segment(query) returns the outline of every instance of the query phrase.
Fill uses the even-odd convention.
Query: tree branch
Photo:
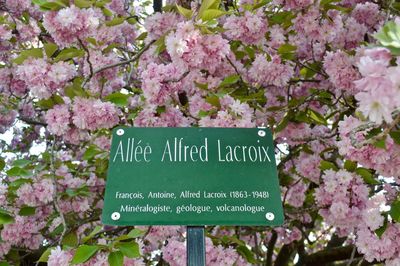
[[[272,230],[272,234],[271,238],[268,243],[267,251],[266,256],[266,266],[272,266],[272,258],[274,249],[277,239],[277,232],[274,230]]]
[[[84,86],[89,82],[92,77],[99,73],[108,69],[120,66],[131,63],[135,61],[140,58],[141,55],[150,48],[150,46],[157,40],[153,40],[144,47],[134,56],[131,59],[123,61],[109,65],[102,67],[93,71],[93,74],[89,75],[84,81],[82,84],[82,87],[86,87]]]
[[[315,266],[326,265],[327,263],[344,260],[347,260],[351,258],[354,249],[354,245],[348,245],[350,246],[345,246],[332,248],[328,248],[317,252],[304,257],[304,264],[301,265],[310,266]],[[360,257],[363,255],[356,251],[354,254],[354,258]]]
[[[28,124],[32,125],[36,125],[47,126],[47,123],[39,121],[33,120],[29,118],[21,116],[19,116],[18,119]]]

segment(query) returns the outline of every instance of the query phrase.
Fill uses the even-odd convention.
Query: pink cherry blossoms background
[[[162,12],[148,14],[149,3],[121,0],[92,1],[88,0],[1,0],[0,8],[0,134],[12,134],[12,141],[0,140],[0,261],[1,265],[148,265],[186,265],[186,227],[167,226],[137,227],[113,227],[101,225],[100,218],[102,209],[111,131],[117,125],[136,127],[267,127],[273,132],[285,217],[285,224],[278,228],[207,226],[206,249],[206,265],[278,265],[359,265],[381,264],[392,266],[400,266],[400,38],[400,5],[395,1],[331,0],[312,1],[308,0],[241,0],[167,1]]]

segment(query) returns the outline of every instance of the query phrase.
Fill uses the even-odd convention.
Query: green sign
[[[275,160],[272,136],[269,130],[258,128],[249,129],[239,128],[119,128],[114,130],[113,134],[102,220],[104,224],[115,225],[281,225],[283,221],[283,213]]]

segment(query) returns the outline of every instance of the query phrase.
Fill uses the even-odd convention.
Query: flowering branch
[[[92,77],[99,73],[108,69],[124,65],[129,64],[139,59],[142,54],[150,48],[153,43],[157,40],[153,40],[144,47],[134,56],[131,59],[123,61],[109,65],[102,67],[93,71],[93,73],[86,78],[83,83],[82,86],[83,87],[90,81]]]
[[[56,210],[59,213],[62,225],[63,225],[63,230],[60,237],[58,242],[59,242],[60,246],[62,242],[65,235],[67,231],[67,224],[63,213],[59,205],[59,197],[57,194],[57,187],[56,174],[54,162],[54,149],[56,142],[56,138],[54,135],[51,147],[51,159],[50,166],[52,174],[52,180],[54,188],[53,197],[53,203]]]

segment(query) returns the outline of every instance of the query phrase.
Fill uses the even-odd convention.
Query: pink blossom
[[[306,7],[312,4],[314,2],[311,0],[287,0],[289,1],[285,1],[285,7],[291,9],[301,9]]]
[[[110,128],[116,125],[119,121],[117,108],[112,103],[108,102],[103,102],[97,99],[87,99],[76,97],[72,108],[73,110],[73,115],[72,119],[74,124],[80,129],[84,129],[93,130],[104,128]]]
[[[12,34],[11,30],[7,28],[3,25],[0,25],[0,42],[4,41],[8,41],[12,38]]]
[[[257,44],[261,43],[264,38],[267,31],[268,22],[266,18],[264,18],[261,12],[254,14],[246,10],[242,16],[229,16],[224,24],[225,33],[228,38],[235,40],[239,40],[246,44]]]
[[[351,15],[358,23],[363,24],[369,28],[371,30],[377,29],[382,23],[385,17],[384,12],[380,11],[379,9],[379,5],[378,5],[374,3],[367,2],[365,3],[360,3],[356,5],[351,14]]]
[[[8,110],[0,107],[0,133],[5,133],[8,128],[12,126],[16,118],[17,114],[18,113],[14,110]]]
[[[79,9],[73,5],[58,11],[47,12],[44,18],[43,25],[53,38],[58,45],[62,48],[77,42],[79,40],[84,40],[92,34],[93,34],[103,18],[101,11],[97,9],[87,8],[89,9]]]
[[[144,26],[148,33],[148,40],[154,40],[159,38],[170,30],[171,30],[176,27],[176,26],[181,20],[181,18],[176,14],[171,12],[161,13],[158,12],[146,18],[144,25]]]
[[[70,111],[68,105],[63,104],[65,105],[57,105],[52,108],[53,109],[48,110],[45,116],[46,123],[48,124],[48,129],[51,133],[59,136],[63,135],[69,130],[70,116],[71,116]]]
[[[70,265],[70,261],[72,258],[73,257],[71,252],[62,250],[61,249],[58,245],[56,248],[52,249],[48,259],[48,265],[51,266],[66,266]]]
[[[274,56],[271,61],[267,61],[264,55],[257,55],[253,63],[253,64],[249,70],[249,76],[252,81],[258,84],[265,86],[273,85],[276,86],[283,86],[287,85],[287,84],[294,73],[293,69],[288,63],[282,64],[280,59],[278,56]]]
[[[328,75],[329,75],[329,79],[333,84],[338,92],[343,90],[352,93],[356,92],[356,88],[353,82],[361,77],[353,65],[353,59],[343,51],[338,51],[336,52],[328,52],[324,59],[324,68]]]

